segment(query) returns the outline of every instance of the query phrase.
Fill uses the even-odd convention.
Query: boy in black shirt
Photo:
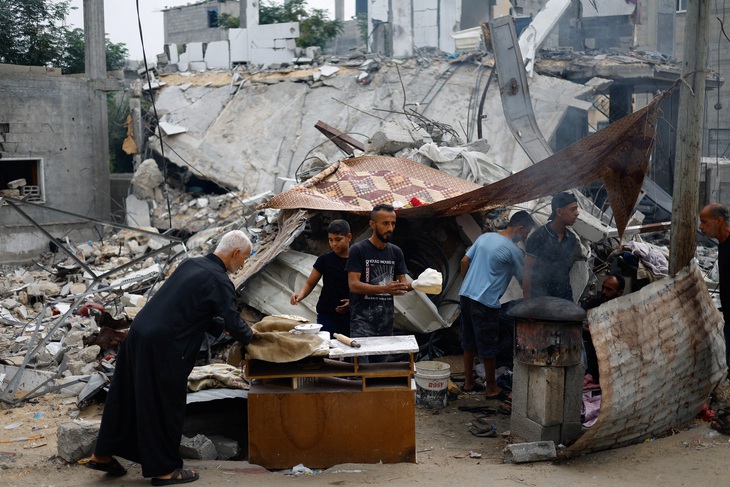
[[[318,257],[308,278],[299,292],[292,295],[290,301],[291,305],[296,305],[309,295],[321,278],[323,278],[323,285],[316,308],[317,312],[317,323],[324,325],[321,330],[346,335],[350,335],[349,314],[349,293],[348,278],[345,268],[349,254],[350,242],[352,237],[349,225],[345,220],[333,220],[328,227],[328,239],[331,251]]]

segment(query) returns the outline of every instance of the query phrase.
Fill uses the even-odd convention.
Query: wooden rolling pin
[[[351,347],[355,348],[359,348],[361,347],[360,343],[357,342],[353,339],[341,334],[335,333],[333,335],[335,339]]]

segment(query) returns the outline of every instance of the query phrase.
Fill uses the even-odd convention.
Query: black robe
[[[143,477],[154,477],[167,474],[184,465],[179,450],[186,406],[187,378],[193,367],[206,333],[218,336],[225,329],[240,343],[249,344],[254,332],[240,317],[235,304],[235,290],[222,261],[212,253],[204,257],[188,259],[182,262],[135,318],[117,356],[116,368],[105,404],[99,436],[95,450],[96,456],[109,456],[116,455],[141,464]]]

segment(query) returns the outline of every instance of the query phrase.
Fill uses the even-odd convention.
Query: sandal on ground
[[[154,486],[161,486],[188,483],[195,481],[199,479],[199,474],[193,470],[188,468],[178,468],[174,470],[171,478],[167,479],[153,478],[150,483]]]
[[[485,390],[485,386],[478,382],[475,382],[474,386],[470,389],[469,390],[465,389],[465,385],[459,385],[459,388],[461,392],[468,393],[477,393],[482,392]]]
[[[482,406],[458,406],[458,410],[463,411],[483,414],[486,415],[494,414],[498,411],[492,407]]]
[[[490,425],[483,427],[477,426],[473,426],[469,428],[469,432],[473,435],[479,437],[496,437],[497,433],[495,429]]]
[[[512,401],[511,397],[509,397],[499,406],[498,411],[499,413],[507,415],[511,415],[512,411]]]
[[[84,465],[88,468],[104,472],[111,476],[122,476],[127,473],[127,469],[122,466],[116,458],[112,457],[111,461],[102,463],[103,462],[97,462],[90,460]]]

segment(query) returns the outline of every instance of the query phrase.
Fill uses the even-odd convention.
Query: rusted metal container
[[[539,297],[526,300],[512,308],[508,314],[515,318],[515,348],[514,359],[525,364],[543,366],[568,366],[576,365],[581,362],[582,348],[582,326],[586,316],[585,310],[568,300],[552,297]]]

